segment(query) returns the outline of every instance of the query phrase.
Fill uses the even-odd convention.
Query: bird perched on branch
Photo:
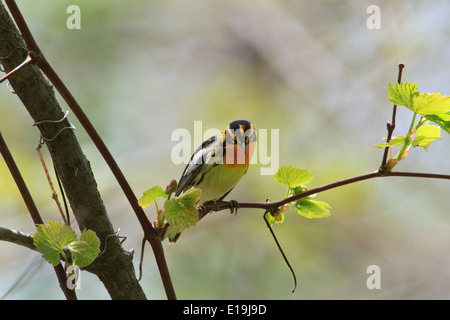
[[[198,188],[202,190],[200,199],[200,203],[213,202],[222,200],[228,195],[246,173],[248,169],[251,158],[256,146],[257,137],[256,131],[251,122],[244,120],[237,120],[230,123],[223,133],[213,136],[203,142],[201,146],[197,148],[184,170],[178,184],[178,188],[174,196],[178,196],[192,187]],[[166,233],[172,243],[177,240],[180,234],[170,235]]]

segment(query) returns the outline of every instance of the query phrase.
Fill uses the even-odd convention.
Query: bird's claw
[[[238,209],[239,207],[239,203],[235,200],[231,200],[229,201],[230,205],[230,213],[232,214],[234,214],[232,213],[237,214]]]

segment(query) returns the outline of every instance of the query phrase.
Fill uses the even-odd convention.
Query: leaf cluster
[[[49,220],[47,224],[37,224],[37,233],[33,233],[33,241],[36,248],[42,255],[45,260],[54,266],[58,265],[60,263],[61,257],[68,263],[75,265],[81,268],[90,265],[97,257],[99,253],[100,241],[95,232],[87,229],[83,230],[79,238],[77,236],[74,230],[61,222]],[[64,251],[66,247],[71,253],[73,257],[70,262]]]
[[[284,206],[277,212],[270,214],[268,220],[271,223],[282,223],[284,219],[284,212],[291,207],[294,208],[297,213],[307,218],[329,218],[330,214],[329,210],[331,207],[326,202],[315,200],[316,195],[311,195],[302,198],[289,204]],[[308,190],[305,185],[309,183],[314,177],[315,173],[302,169],[295,168],[291,166],[283,166],[274,174],[274,178],[277,183],[286,185],[288,188],[286,198],[302,193]]]
[[[386,143],[373,145],[379,148],[389,148],[391,156],[387,164],[387,170],[390,171],[397,163],[408,155],[411,147],[421,147],[428,151],[428,148],[434,140],[441,139],[441,129],[450,134],[450,96],[441,96],[440,92],[434,93],[420,93],[416,83],[405,82],[400,84],[393,85],[389,83],[387,99],[395,105],[403,106],[412,111],[413,115],[408,132],[404,135],[394,137],[388,141],[384,138]],[[392,147],[400,146],[396,155],[392,157]],[[437,126],[432,124],[431,123],[437,124]]]
[[[166,221],[170,224],[166,233],[171,241],[175,240],[178,233],[196,224],[199,218],[199,214],[196,206],[201,198],[201,189],[193,187],[177,197],[176,196],[170,199],[171,194],[175,192],[177,188],[176,180],[172,180],[165,191],[159,186],[155,186],[145,191],[138,204],[142,207],[145,207],[154,202],[157,210],[157,219],[154,224],[156,228],[162,228]],[[164,203],[164,210],[158,208],[157,198],[162,198],[166,199]]]

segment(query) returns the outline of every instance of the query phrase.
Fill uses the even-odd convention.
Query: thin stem
[[[408,136],[410,135],[413,130],[415,122],[415,120],[417,116],[417,112],[414,112],[413,117],[411,122],[410,127],[408,131]]]
[[[393,105],[392,115],[392,119],[390,123],[388,121],[387,126],[387,136],[386,143],[388,144],[390,141],[392,137],[396,124],[396,117],[397,105]],[[386,167],[387,163],[388,154],[390,149],[390,147],[386,147],[384,150],[383,158],[380,166],[379,171],[384,171]],[[400,84],[402,80],[402,76],[403,70],[405,66],[404,64],[399,64],[398,77],[397,82]]]
[[[279,250],[281,254],[292,274],[294,282],[294,287],[292,291],[292,293],[294,293],[297,287],[297,279],[294,271],[282,249],[281,246],[278,241],[271,226],[266,217],[269,212],[270,211],[266,211],[263,216],[263,218]]]
[[[407,172],[406,172],[395,171],[390,173],[390,176],[405,177],[427,178],[437,179],[441,179],[450,180],[450,175],[444,174],[425,173]]]
[[[36,150],[40,159],[42,165],[48,181],[51,190],[52,196],[52,197],[56,203],[57,206],[61,216],[65,224],[69,226],[70,225],[63,211],[60,203],[58,199],[58,196],[55,190],[44,159],[40,150],[42,146],[41,144],[40,144],[36,146]]]
[[[0,79],[0,83],[1,83],[7,79],[13,74],[29,63],[33,61],[31,57],[28,55],[26,59],[20,64],[19,65],[4,76],[1,78]]]
[[[415,120],[417,116],[417,112],[414,112],[412,120],[408,131],[405,137],[405,140],[402,146],[398,152],[396,156],[396,160],[399,161],[405,157],[406,156],[404,153],[409,150],[412,144],[412,137],[414,134],[413,130],[415,122]]]

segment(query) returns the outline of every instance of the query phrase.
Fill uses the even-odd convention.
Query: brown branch
[[[397,105],[393,105],[392,118],[391,122],[387,122],[387,136],[386,143],[388,144],[390,141],[396,125],[396,117]],[[379,170],[381,172],[385,172],[387,169],[387,159],[390,147],[385,147],[383,156],[381,164]],[[397,82],[400,84],[402,80],[402,76],[403,70],[405,66],[404,64],[399,64],[398,77]]]
[[[308,190],[302,193],[274,202],[244,202],[238,203],[238,208],[251,208],[268,210],[272,212],[286,204],[296,201],[308,196],[350,184],[370,179],[376,178],[393,176],[402,177],[411,177],[424,178],[443,179],[450,180],[450,175],[444,174],[425,173],[405,172],[393,172],[385,173],[378,171],[368,173],[339,181]],[[219,202],[208,204],[204,204],[197,206],[201,217],[210,212],[226,210],[230,210],[236,205],[231,202],[227,201],[217,201]]]
[[[391,172],[388,176],[407,177],[425,178],[440,179],[450,180],[450,175],[445,174],[425,173],[407,172],[393,171],[395,172]]]
[[[0,241],[5,241],[20,245],[29,249],[36,251],[36,248],[33,243],[33,238],[31,234],[24,233],[16,230],[2,227],[0,227]]]

